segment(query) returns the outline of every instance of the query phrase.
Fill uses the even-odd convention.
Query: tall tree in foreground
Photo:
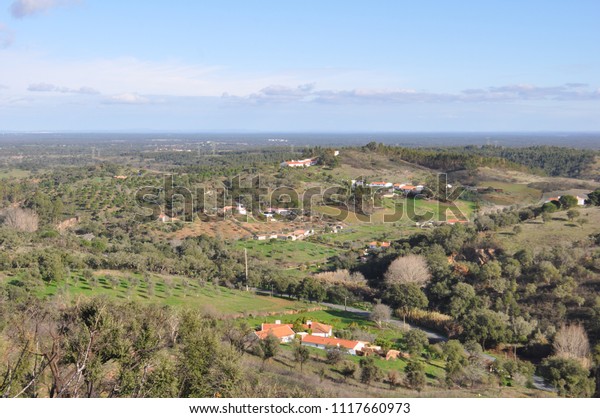
[[[272,358],[276,356],[279,351],[280,347],[280,342],[278,338],[273,334],[269,334],[266,338],[259,341],[258,348],[258,353],[263,360],[263,366],[267,362]]]
[[[411,359],[408,363],[405,369],[407,383],[409,387],[420,392],[424,388],[426,381],[425,370],[423,364],[419,361],[415,359]]]
[[[180,326],[181,352],[178,363],[178,372],[180,384],[180,397],[233,397],[241,378],[241,373],[238,363],[239,356],[231,347],[223,345],[217,336],[215,329],[211,328],[210,320],[193,313],[184,313]]]
[[[373,357],[364,357],[360,359],[359,363],[361,370],[360,375],[360,379],[361,383],[368,385],[375,380],[379,380],[381,376],[381,371],[376,365]]]
[[[309,359],[310,355],[309,349],[306,346],[302,345],[300,341],[298,341],[294,343],[293,349],[293,353],[295,361],[299,363],[301,372],[303,371],[303,364]]]

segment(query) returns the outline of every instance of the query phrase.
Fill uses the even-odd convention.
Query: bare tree
[[[33,211],[29,209],[15,208],[9,208],[4,211],[4,223],[7,227],[27,232],[33,232],[37,231],[38,227],[39,219],[37,214]]]
[[[554,339],[553,346],[556,357],[576,359],[580,361],[584,367],[589,368],[590,364],[590,347],[587,335],[582,325],[578,324],[571,324],[567,325],[563,324],[556,334]]]
[[[393,261],[388,268],[385,274],[385,282],[388,287],[394,284],[407,284],[412,283],[422,287],[425,286],[430,279],[431,275],[426,261],[423,256],[410,254],[406,256],[400,257]]]
[[[381,328],[384,322],[391,318],[391,308],[385,304],[377,303],[373,308],[370,314],[370,319],[377,324],[378,327]]]

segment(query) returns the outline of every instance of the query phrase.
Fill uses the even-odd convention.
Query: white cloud
[[[186,65],[176,61],[161,62],[145,61],[127,57],[111,59],[75,60],[55,59],[39,52],[12,49],[0,50],[0,62],[11,65],[0,65],[0,80],[16,89],[27,90],[30,84],[42,79],[57,86],[91,86],[107,95],[111,95],[134,91],[147,95],[200,96],[219,96],[231,87],[237,94],[248,94],[273,81],[290,82],[287,78],[276,78],[270,81],[267,77],[249,78],[226,75],[223,67],[198,65]]]
[[[0,49],[8,48],[14,41],[14,34],[7,26],[0,22]]]
[[[14,0],[10,7],[11,14],[16,18],[22,18],[46,12],[57,7],[71,4],[77,1],[73,0]]]
[[[274,104],[300,102],[339,104],[358,103],[439,103],[462,102],[508,102],[537,100],[542,101],[567,101],[600,100],[600,89],[594,90],[581,83],[569,83],[559,86],[541,87],[527,84],[502,86],[479,89],[468,89],[458,93],[427,92],[410,89],[361,89],[339,90],[317,90],[313,84],[290,87],[278,85],[272,85],[261,89],[257,92],[244,96],[223,95],[222,98],[232,102],[260,104]]]
[[[105,104],[117,104],[136,105],[147,104],[152,101],[147,97],[140,95],[136,93],[123,93],[121,94],[113,95],[106,98],[103,102]]]
[[[53,84],[47,83],[37,83],[33,84],[29,84],[28,91],[35,92],[47,92],[70,93],[76,94],[95,95],[100,94],[100,92],[90,87],[85,86],[75,89],[64,87],[57,86]]]

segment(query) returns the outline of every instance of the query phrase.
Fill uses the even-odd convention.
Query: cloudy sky
[[[0,0],[0,131],[78,130],[279,131],[600,131],[600,0],[547,1],[529,0],[464,1],[329,1],[137,0]]]

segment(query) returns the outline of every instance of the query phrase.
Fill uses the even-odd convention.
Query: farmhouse
[[[163,213],[161,213],[158,218],[158,222],[159,221],[163,223],[175,221],[178,221],[179,219],[175,217],[170,217],[167,215]]]
[[[371,182],[369,185],[369,187],[374,188],[390,188],[394,185],[390,182],[386,182],[382,181],[380,182]]]
[[[309,333],[315,336],[326,337],[332,337],[332,326],[309,320],[307,320],[306,323],[302,324],[302,328],[305,332],[300,332],[297,334],[304,335],[308,335]],[[292,328],[295,326],[292,324],[283,324],[278,319],[275,323],[271,324],[267,323],[261,324],[261,331],[266,331],[277,328],[286,327]]]
[[[283,216],[289,215],[291,212],[291,210],[286,208],[274,208],[270,207],[272,208],[267,208],[265,212],[268,213],[277,214]]]
[[[295,168],[300,167],[302,168],[316,165],[318,161],[318,158],[314,157],[310,158],[301,160],[297,160],[285,161],[280,164],[281,167],[291,167]]]
[[[329,347],[336,347],[347,350],[348,353],[352,355],[358,355],[356,354],[364,348],[368,343],[363,341],[357,341],[334,338],[323,337],[312,335],[305,335],[302,339],[301,344],[304,345],[321,349],[325,349]]]
[[[461,224],[466,224],[470,222],[468,220],[454,219],[449,219],[445,222],[448,224],[452,225],[460,223]]]
[[[406,194],[415,193],[419,193],[423,191],[424,187],[423,185],[419,185],[415,186],[411,185],[403,184],[396,188],[395,186],[395,189],[402,192]]]
[[[389,248],[391,244],[389,243],[391,242],[381,242],[373,241],[368,244],[368,248],[372,250],[374,249],[383,248]]]
[[[270,335],[272,335],[279,339],[281,343],[288,343],[292,341],[295,337],[295,333],[288,324],[279,324],[278,326],[270,327],[264,327],[264,325],[276,325],[274,324],[263,324],[260,331],[256,331],[255,334],[259,339],[266,339]]]

